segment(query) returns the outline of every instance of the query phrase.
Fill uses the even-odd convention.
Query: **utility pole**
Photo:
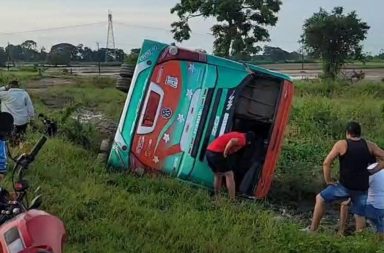
[[[9,54],[10,49],[9,45],[10,45],[8,41],[7,52],[7,71],[9,71],[9,66],[10,56],[10,52]]]
[[[97,55],[98,65],[98,69],[99,77],[101,72],[100,65],[100,53],[99,46],[99,42],[96,42],[97,46]]]
[[[302,65],[302,72],[304,69],[304,47],[302,44],[301,51]]]
[[[109,10],[108,12],[108,27],[107,36],[106,51],[105,62],[108,62],[108,58],[110,55],[112,59],[112,61],[115,61],[116,59],[116,51],[114,33],[112,17],[112,14]],[[110,49],[111,51],[111,55],[110,54]]]

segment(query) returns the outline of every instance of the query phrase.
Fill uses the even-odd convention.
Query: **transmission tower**
[[[105,60],[106,62],[110,60],[115,61],[116,59],[116,54],[115,41],[113,27],[112,14],[109,10],[108,12],[108,29],[107,36],[106,51]]]

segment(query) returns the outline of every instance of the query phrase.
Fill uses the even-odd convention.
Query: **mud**
[[[79,120],[80,123],[85,124],[89,124],[94,125],[99,132],[105,137],[113,137],[117,129],[117,123],[107,117],[103,114],[102,113],[85,108],[79,108],[72,116],[73,119]]]
[[[47,89],[54,86],[71,85],[75,84],[75,80],[72,79],[48,77],[49,78],[43,78],[39,80],[31,81],[27,83],[27,89],[29,93],[33,96],[38,97],[41,102],[50,109],[57,110],[62,109],[74,102],[73,101],[73,98],[69,96],[57,95],[53,95],[49,93]],[[117,123],[107,117],[103,114],[90,108],[80,108],[72,114],[72,118],[78,120],[83,124],[93,124],[103,137],[113,137],[117,128]]]
[[[311,223],[314,205],[314,200],[304,200],[297,202],[293,205],[288,206],[282,203],[273,203],[273,200],[267,204],[267,208],[273,210],[276,215],[275,218],[277,220],[293,220],[298,223],[302,225],[302,228],[308,227]],[[319,228],[319,231],[325,231],[335,233],[338,231],[340,219],[340,203],[336,203],[332,204],[326,204],[326,211]],[[353,235],[355,228],[355,223],[353,214],[349,212],[348,219],[346,229],[344,235]],[[367,220],[367,230],[373,230],[372,226]]]
[[[71,85],[75,83],[75,81],[71,79],[60,78],[50,77],[46,77],[48,78],[43,78],[39,80],[31,81],[27,84],[28,89],[41,89],[53,86],[64,85]]]

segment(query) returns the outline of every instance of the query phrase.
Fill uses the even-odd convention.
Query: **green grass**
[[[384,245],[377,243],[373,234],[368,232],[362,235],[343,238],[337,238],[331,228],[322,226],[322,232],[315,235],[309,235],[299,231],[308,221],[283,218],[269,209],[270,204],[264,202],[240,201],[231,204],[224,197],[218,201],[213,201],[205,190],[195,188],[171,178],[151,175],[139,178],[125,173],[107,172],[103,165],[95,163],[96,153],[88,151],[62,137],[48,141],[28,173],[33,185],[41,185],[45,195],[43,209],[60,217],[66,225],[69,237],[65,252],[264,252],[384,252]],[[322,161],[336,139],[343,138],[344,126],[348,120],[355,119],[362,123],[364,135],[384,146],[384,85],[366,83],[355,86],[309,82],[297,84],[294,105],[281,156],[269,201],[297,202],[301,199],[313,199],[317,191],[323,187],[321,167]],[[100,110],[112,118],[117,119],[122,109],[124,94],[117,92],[107,80],[88,79],[76,79],[73,85],[48,88],[46,93],[35,94],[33,98],[39,109],[49,111],[41,100],[45,96],[69,97],[71,102],[63,107],[75,104]],[[59,115],[63,108],[54,109],[53,115]],[[36,140],[37,136],[33,134],[32,138]]]
[[[166,177],[148,177],[139,178],[123,173],[107,173],[103,167],[95,163],[95,155],[85,151],[68,142],[58,139],[51,139],[41,151],[35,163],[28,172],[34,185],[41,184],[44,194],[44,209],[62,218],[66,225],[69,236],[69,240],[65,252],[79,253],[84,252],[349,252],[375,252],[383,247],[376,243],[374,237],[370,234],[337,240],[332,233],[324,233],[317,235],[308,235],[299,231],[302,226],[297,221],[280,218],[264,207],[263,203],[240,201],[234,204],[229,202],[224,198],[217,202],[213,201],[205,190],[193,188],[185,184]]]
[[[23,85],[25,81],[34,80],[41,78],[41,75],[36,71],[24,70],[26,71],[12,70],[9,71],[5,70],[0,70],[0,83],[2,84],[6,84],[10,81],[13,80],[17,80]]]
[[[364,63],[358,62],[351,64],[347,64],[347,67],[359,67],[363,69],[378,68],[384,68],[384,61],[371,61],[373,62],[368,62]]]

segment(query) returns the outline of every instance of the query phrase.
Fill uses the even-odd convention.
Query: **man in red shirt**
[[[233,169],[234,171],[234,160],[232,155],[237,152],[244,147],[253,143],[256,135],[252,132],[245,133],[235,132],[230,132],[216,138],[208,147],[207,150],[206,155],[209,167],[211,168],[214,173],[214,187],[215,195],[219,194],[222,184],[222,180],[224,176],[226,180],[226,186],[228,190],[229,196],[231,200],[235,200],[235,192],[236,190]]]

